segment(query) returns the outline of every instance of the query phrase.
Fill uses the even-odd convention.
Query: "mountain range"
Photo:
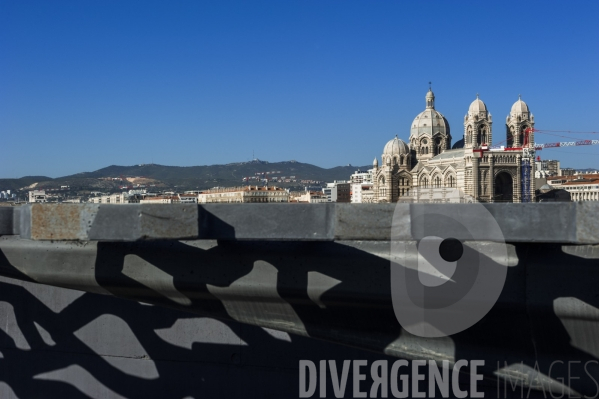
[[[127,166],[112,165],[92,172],[83,172],[72,175],[56,178],[52,178],[45,176],[29,176],[13,179],[0,179],[0,190],[9,189],[15,191],[19,190],[59,188],[67,184],[71,190],[86,190],[115,191],[124,183],[121,179],[125,179],[130,183],[140,182],[161,189],[174,188],[178,191],[200,189],[205,189],[217,186],[223,187],[243,185],[243,177],[253,177],[258,173],[275,172],[264,176],[294,176],[298,183],[272,183],[281,187],[299,186],[299,180],[310,180],[328,182],[336,180],[349,180],[350,175],[357,170],[367,170],[372,166],[339,166],[331,168],[322,168],[311,164],[294,161],[270,162],[258,160],[220,165],[194,166],[185,167],[169,166],[154,164],[146,164]],[[256,180],[249,180],[250,184],[263,184]]]

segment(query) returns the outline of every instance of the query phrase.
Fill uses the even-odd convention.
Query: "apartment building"
[[[29,203],[43,203],[47,202],[47,196],[45,190],[32,190],[34,191],[29,191],[29,195],[28,200]]]
[[[211,203],[280,203],[289,202],[289,191],[276,187],[242,186],[244,187],[221,188],[217,188],[203,191],[198,194],[198,203],[202,204]]]
[[[563,176],[553,179],[548,179],[547,183],[554,188],[559,189],[564,189],[570,193],[572,201],[599,201],[599,174],[588,174],[586,175],[581,175]]]
[[[129,203],[129,194],[125,192],[121,192],[123,193],[117,194],[103,195],[89,198],[88,202],[92,203],[103,204],[122,204]]]

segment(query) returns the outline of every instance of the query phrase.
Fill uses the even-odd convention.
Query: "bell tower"
[[[506,119],[506,129],[507,147],[523,147],[525,141],[526,129],[530,128],[534,128],[534,115],[530,112],[529,108],[525,102],[521,100],[521,96],[519,94],[519,99],[513,105],[509,114]],[[534,144],[534,131],[531,131],[528,136],[528,143]]]
[[[484,102],[480,99],[478,93],[477,98],[472,102],[467,113],[464,118],[464,137],[465,139],[464,148],[479,148],[482,144],[491,145],[492,141],[492,115],[488,111]]]

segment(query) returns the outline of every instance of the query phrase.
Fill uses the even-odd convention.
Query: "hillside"
[[[0,179],[0,189],[9,189],[14,190],[37,183],[36,188],[57,188],[63,185],[69,185],[72,190],[118,190],[119,185],[124,184],[119,180],[103,180],[107,178],[118,178],[122,176],[130,182],[142,181],[152,178],[155,188],[176,188],[180,190],[204,189],[216,186],[235,186],[243,184],[242,179],[264,172],[278,172],[274,176],[295,176],[298,183],[274,183],[280,186],[299,186],[299,180],[313,180],[329,182],[336,180],[347,180],[352,173],[359,169],[364,170],[371,166],[340,166],[328,169],[305,163],[294,161],[289,161],[270,163],[266,161],[255,160],[248,162],[233,163],[224,165],[213,165],[182,167],[151,164],[124,166],[113,165],[91,172],[84,172],[53,179],[44,176],[15,179]],[[254,179],[250,183],[261,184]]]
[[[36,183],[50,181],[54,179],[46,176],[26,176],[19,178],[0,178],[0,191],[10,190],[12,191],[16,191],[24,187],[26,187]]]

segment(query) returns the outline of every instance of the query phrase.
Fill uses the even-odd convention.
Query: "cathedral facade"
[[[464,131],[462,139],[451,145],[452,138],[449,124],[445,117],[435,109],[435,96],[430,88],[425,98],[427,108],[417,115],[411,125],[408,144],[396,136],[384,146],[380,165],[376,157],[373,163],[373,202],[529,202],[534,196],[534,118],[527,105],[520,98],[514,103],[506,120],[504,146],[490,148],[493,141],[492,116],[485,104],[478,96],[470,105],[464,119]]]

